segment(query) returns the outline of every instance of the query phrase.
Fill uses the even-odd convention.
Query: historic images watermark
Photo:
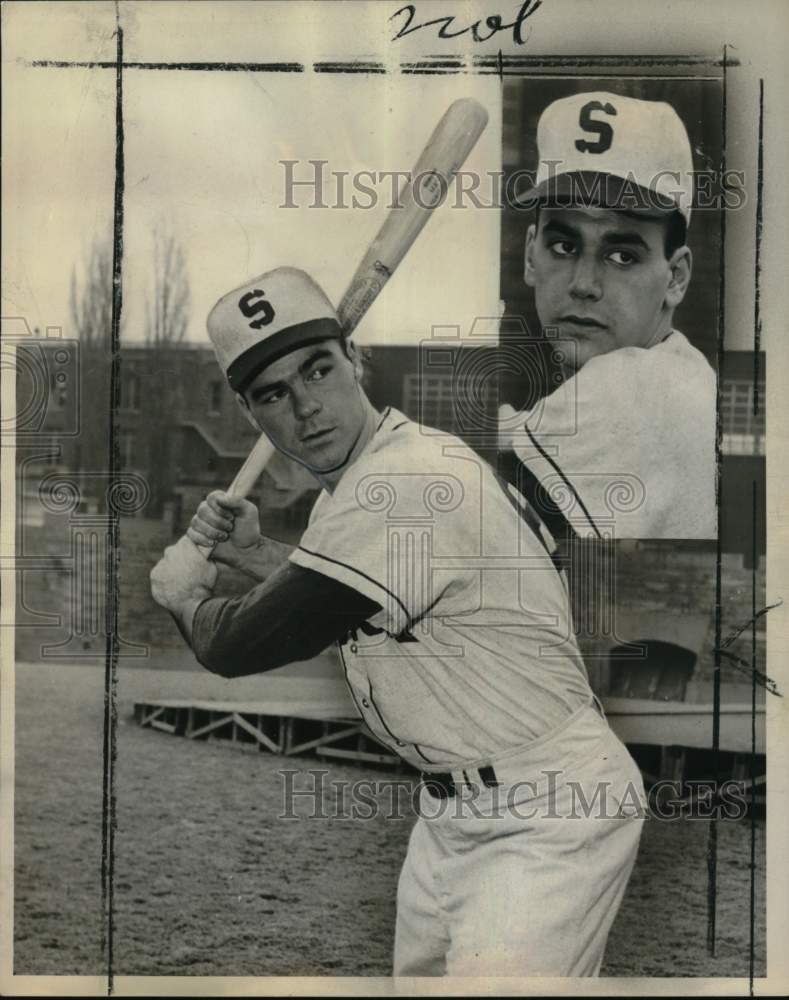
[[[459,170],[450,180],[433,170],[351,170],[333,169],[328,159],[285,159],[278,161],[282,172],[282,194],[278,208],[342,209],[373,210],[382,207],[388,210],[405,208],[409,194],[418,207],[429,210],[445,204],[454,209],[501,209],[534,210],[541,198],[535,192],[537,171],[528,169],[479,171]],[[672,198],[672,183],[679,195],[684,188],[680,171],[663,171],[651,179],[663,193],[646,186],[632,175],[614,180],[606,175],[567,174],[572,181],[572,191],[565,194],[568,203],[602,204],[609,208],[630,211],[665,211],[667,197]],[[694,192],[693,211],[739,210],[747,205],[746,176],[744,170],[693,170],[690,185]],[[544,161],[548,171],[548,183],[562,172],[562,162]]]
[[[281,805],[278,820],[403,820],[420,816],[430,819],[446,816],[460,821],[486,818],[526,820],[603,820],[654,819],[663,821],[724,819],[740,820],[748,813],[747,786],[743,781],[661,780],[652,785],[647,796],[637,781],[608,781],[582,782],[565,774],[562,770],[540,770],[538,777],[492,788],[473,782],[455,784],[452,790],[427,776],[347,779],[330,778],[331,771],[319,768],[301,769],[279,769]]]

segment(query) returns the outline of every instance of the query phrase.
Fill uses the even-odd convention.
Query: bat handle
[[[227,492],[231,496],[237,498],[245,498],[249,495],[263,471],[273,455],[275,450],[266,434],[262,434],[233,480]],[[217,544],[204,545],[196,546],[206,559],[210,558]]]

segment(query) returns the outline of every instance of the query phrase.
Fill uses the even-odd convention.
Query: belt
[[[444,799],[455,796],[459,787],[481,785],[488,788],[509,784],[531,777],[547,766],[554,766],[554,762],[573,756],[584,756],[593,751],[603,734],[610,734],[602,706],[596,696],[591,696],[589,701],[572,713],[562,725],[511,754],[487,763],[470,763],[445,772],[421,772],[421,781],[432,797]]]
[[[422,771],[421,779],[430,795],[439,799],[445,799],[455,796],[457,792],[457,780],[451,772],[426,773]],[[502,783],[497,778],[494,766],[487,765],[472,769],[478,773],[480,782],[486,787],[496,787]],[[465,782],[469,787],[473,787],[467,770],[463,770],[462,774]]]

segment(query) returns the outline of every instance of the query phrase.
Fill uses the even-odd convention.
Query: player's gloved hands
[[[244,562],[246,554],[256,549],[261,541],[258,508],[246,499],[233,497],[222,491],[217,490],[209,494],[200,504],[187,529],[187,537],[198,546],[215,546],[211,557],[214,561],[236,566]]]
[[[161,606],[178,615],[182,611],[184,605],[191,601],[204,599],[212,595],[218,571],[216,565],[202,554],[188,538],[182,537],[176,544],[166,548],[162,558],[152,570],[150,576],[152,596]]]

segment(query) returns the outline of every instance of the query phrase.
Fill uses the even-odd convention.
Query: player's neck
[[[326,473],[313,473],[320,484],[327,492],[332,493],[346,471],[362,453],[375,435],[381,419],[381,414],[372,405],[366,395],[361,393],[364,416],[361,430],[342,465]]]
[[[651,338],[644,346],[650,348],[662,343],[673,331],[673,309],[664,315],[656,326],[655,330]]]

